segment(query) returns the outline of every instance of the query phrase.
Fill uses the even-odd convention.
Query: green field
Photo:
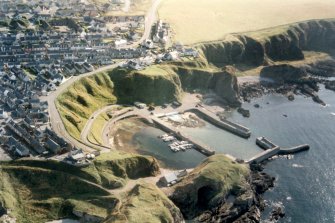
[[[321,1],[313,0],[266,0],[266,1],[252,0],[164,0],[159,9],[159,17],[171,24],[173,30],[175,34],[174,39],[185,44],[192,44],[200,42],[217,40],[222,39],[227,35],[233,33],[238,33],[252,31],[297,22],[313,19],[335,18],[335,1],[331,0],[325,0]]]

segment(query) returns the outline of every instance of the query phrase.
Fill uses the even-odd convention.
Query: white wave
[[[296,164],[292,164],[292,167],[299,168],[305,167],[302,165]]]

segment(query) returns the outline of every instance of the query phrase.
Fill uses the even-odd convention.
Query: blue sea
[[[320,86],[319,97],[327,103],[325,107],[313,102],[311,98],[300,95],[295,97],[294,102],[281,95],[266,95],[249,103],[244,103],[243,107],[250,110],[252,116],[246,119],[235,111],[228,113],[228,118],[246,126],[251,129],[252,137],[246,140],[224,131],[208,123],[202,128],[185,128],[184,131],[214,148],[219,153],[226,153],[239,158],[248,159],[262,150],[255,145],[255,137],[265,136],[278,145],[284,148],[306,143],[310,145],[310,150],[294,155],[292,159],[280,158],[268,162],[265,167],[265,171],[276,178],[275,187],[269,191],[265,193],[264,197],[268,204],[268,207],[263,214],[265,220],[274,206],[279,205],[284,207],[286,216],[278,222],[306,223],[327,222],[335,222],[335,96],[335,92],[327,90]],[[202,161],[206,157],[193,150],[177,153],[172,153],[167,146],[168,145],[156,137],[164,132],[149,126],[136,134],[133,139],[140,145],[140,153],[152,155],[158,158],[166,167],[175,168],[192,168]],[[260,108],[253,107],[259,103]]]

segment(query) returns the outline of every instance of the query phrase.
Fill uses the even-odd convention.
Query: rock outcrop
[[[239,106],[242,104],[239,100],[239,91],[238,86],[237,79],[235,75],[236,70],[233,67],[229,66],[227,67],[225,67],[225,68],[222,72],[214,73],[213,77],[211,81],[212,82],[210,88],[212,88],[216,94],[224,100],[228,104],[232,106]]]
[[[257,203],[258,195],[256,195],[254,187],[251,182],[252,176],[248,167],[244,164],[239,164],[223,155],[215,155],[208,158],[179,183],[174,186],[172,195],[170,197],[175,204],[180,208],[186,219],[195,219],[199,222],[231,222],[237,219],[249,211],[251,207]]]
[[[304,69],[290,65],[286,64],[282,64],[284,65],[276,65],[264,67],[261,71],[260,76],[265,82],[267,82],[271,81],[281,85],[282,84],[289,82],[295,82],[302,79],[303,78],[307,77],[307,73]]]

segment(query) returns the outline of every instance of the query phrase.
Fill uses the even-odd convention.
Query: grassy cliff
[[[327,20],[314,20],[276,27],[252,32],[233,35],[223,40],[210,42],[201,43],[195,45],[201,53],[202,57],[206,58],[208,63],[220,67],[227,65],[235,65],[241,69],[245,69],[270,64],[279,61],[291,61],[304,59],[304,51],[315,51],[328,52],[333,49],[335,38],[334,32],[335,28],[335,19]]]
[[[183,222],[183,218],[180,211],[166,195],[155,186],[150,184],[144,183],[140,183],[135,186],[124,198],[122,201],[122,204],[117,212],[113,213],[105,222],[106,223],[118,222],[119,223],[125,222],[134,223],[143,222],[158,223],[162,222],[171,223],[176,223]]]
[[[8,210],[10,215],[17,218],[18,222],[44,222],[48,220],[57,219],[67,217],[75,217],[74,212],[86,213],[103,220],[113,212],[119,199],[108,190],[124,186],[129,178],[134,179],[141,177],[154,176],[159,172],[159,168],[155,159],[149,157],[115,152],[100,155],[90,166],[83,168],[79,168],[55,161],[50,160],[46,161],[38,160],[20,160],[8,162],[2,162],[0,165],[0,204]]]
[[[56,104],[62,118],[64,124],[67,130],[74,138],[79,139],[81,131],[84,127],[88,119],[94,111],[107,105],[118,103],[123,104],[132,104],[136,101],[139,101],[150,104],[160,104],[180,100],[182,92],[181,85],[178,77],[175,73],[171,73],[159,68],[151,67],[141,71],[132,71],[125,69],[117,68],[105,73],[98,73],[91,76],[82,78],[71,85],[68,89],[58,96]],[[92,136],[96,138],[98,136]]]
[[[219,203],[230,195],[242,195],[251,190],[248,180],[250,173],[248,166],[243,164],[239,164],[226,157],[227,156],[221,154],[212,156],[206,159],[203,163],[198,166],[187,176],[179,183],[173,187],[174,191],[170,197],[174,202],[182,211],[185,217],[192,218],[203,211],[214,207]]]
[[[115,93],[118,98],[118,102],[123,103],[129,103],[131,104],[136,101],[140,101],[145,103],[162,104],[167,102],[171,102],[176,100],[180,100],[182,91],[180,81],[178,75],[165,69],[160,66],[155,65],[140,71],[130,71],[126,69],[115,69],[109,72],[109,76],[115,85]]]
[[[110,79],[107,73],[100,73],[87,77],[82,78],[71,85],[68,89],[58,96],[56,103],[58,111],[59,111],[67,131],[74,137],[78,139],[80,138],[80,133],[85,125],[87,120],[91,115],[95,111],[109,104],[115,104],[117,100],[114,94],[114,84]]]

